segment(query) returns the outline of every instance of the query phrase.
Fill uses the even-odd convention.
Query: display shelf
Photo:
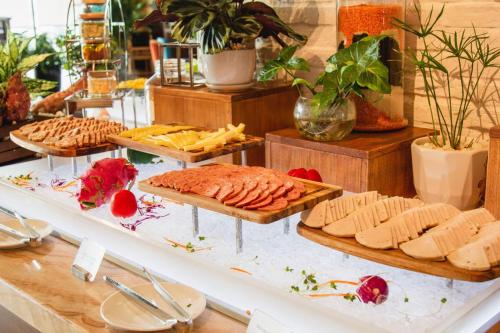
[[[416,259],[407,255],[399,249],[389,250],[378,250],[368,248],[360,244],[353,238],[346,238],[336,237],[328,234],[319,229],[312,228],[305,225],[302,222],[297,225],[297,230],[298,234],[312,241],[342,252],[372,261],[399,268],[447,278],[473,282],[482,282],[497,279],[500,275],[500,266],[493,267],[490,271],[473,271],[460,268],[453,266],[449,261],[429,261]]]
[[[106,143],[93,146],[78,148],[60,148],[53,146],[46,145],[41,142],[35,142],[30,140],[25,136],[20,133],[19,129],[14,131],[10,132],[10,137],[13,142],[20,146],[24,148],[41,154],[54,156],[65,157],[73,157],[84,156],[110,151],[115,151],[118,147],[114,144],[110,143]]]
[[[264,139],[246,134],[246,139],[241,142],[230,143],[207,152],[203,151],[198,151],[188,152],[181,150],[158,145],[148,144],[132,140],[132,139],[123,137],[119,135],[111,135],[107,137],[109,141],[118,145],[140,151],[156,155],[171,158],[189,163],[195,163],[215,158],[220,156],[243,151],[253,148],[259,147],[264,145]],[[190,130],[199,131],[204,130],[199,128],[194,128]],[[177,124],[168,124],[171,125],[179,125]]]
[[[287,207],[281,210],[268,212],[255,210],[247,210],[225,205],[217,200],[209,197],[193,194],[185,194],[173,189],[152,186],[146,181],[141,181],[138,186],[139,190],[147,193],[154,194],[172,201],[195,206],[226,215],[261,224],[269,224],[303,211],[313,207],[321,201],[333,199],[342,195],[342,189],[336,186],[296,179],[304,184],[306,191],[302,197],[289,203]]]

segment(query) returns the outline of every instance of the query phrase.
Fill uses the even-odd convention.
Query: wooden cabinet
[[[294,129],[286,129],[268,133],[266,137],[266,166],[286,172],[293,168],[315,168],[320,172],[325,182],[343,187],[345,191],[358,192],[377,190],[383,194],[410,197],[415,195],[412,172],[411,153],[410,147],[413,140],[430,134],[432,130],[426,129],[409,127],[402,130],[385,133],[354,133],[342,141],[334,142],[316,142],[305,139]]]
[[[490,131],[490,146],[488,160],[488,167],[486,183],[485,207],[498,219],[500,219],[500,126],[495,126]]]
[[[211,92],[205,87],[191,89],[170,87],[157,87],[153,88],[154,110],[154,123],[167,123],[178,122],[202,127],[213,128],[225,127],[229,123],[237,124],[246,123],[246,133],[257,136],[264,137],[266,133],[272,131],[293,126],[293,109],[298,96],[297,89],[289,86],[257,87],[247,91],[236,93],[223,93]],[[264,147],[248,150],[248,165],[264,165],[265,161]],[[239,154],[234,154],[232,163],[240,163]]]

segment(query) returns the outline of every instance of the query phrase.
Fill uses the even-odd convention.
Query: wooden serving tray
[[[118,149],[117,145],[110,143],[106,143],[94,146],[88,147],[77,148],[67,149],[58,148],[54,146],[50,146],[46,145],[41,142],[35,142],[30,140],[25,136],[20,133],[19,129],[14,131],[10,132],[10,139],[15,143],[20,146],[24,148],[38,153],[62,157],[75,157],[82,156],[104,152]]]
[[[301,222],[297,226],[297,230],[298,234],[312,241],[339,251],[365,259],[387,265],[399,268],[446,278],[474,282],[482,282],[494,279],[500,277],[500,266],[495,267],[487,271],[472,271],[456,267],[447,261],[429,261],[416,259],[407,255],[399,249],[385,250],[381,250],[371,249],[360,244],[353,238],[348,238],[336,237],[328,234],[319,229],[309,227]]]
[[[223,214],[243,219],[244,220],[261,224],[269,224],[271,223],[313,207],[319,202],[327,199],[331,200],[342,195],[342,189],[337,186],[314,182],[295,178],[306,186],[306,192],[303,197],[290,203],[289,206],[282,210],[268,212],[255,210],[245,210],[231,206],[227,206],[212,198],[194,194],[184,194],[172,189],[157,187],[148,184],[146,180],[139,182],[139,190],[160,196],[167,199],[184,204],[188,204]]]
[[[201,151],[197,152],[187,152],[180,150],[157,145],[147,144],[135,141],[129,138],[125,138],[118,135],[110,135],[107,139],[111,142],[121,146],[156,155],[169,157],[189,163],[194,163],[203,161],[224,155],[248,149],[254,147],[262,146],[265,140],[262,138],[249,135],[246,135],[246,140],[242,142],[232,143],[208,152]],[[201,131],[204,129],[193,128],[194,131]]]

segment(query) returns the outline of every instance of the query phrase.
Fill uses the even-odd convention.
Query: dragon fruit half
[[[92,167],[83,174],[80,178],[80,190],[78,196],[78,200],[82,209],[88,209],[98,207],[109,201],[114,193],[126,187],[129,183],[134,181],[138,172],[136,168],[124,158],[105,158],[94,163]]]

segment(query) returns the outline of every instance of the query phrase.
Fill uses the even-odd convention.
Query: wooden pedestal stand
[[[180,123],[209,128],[225,127],[229,123],[238,124],[244,122],[246,126],[245,133],[256,136],[264,137],[266,133],[272,131],[293,126],[293,109],[298,96],[297,89],[287,86],[265,87],[257,87],[243,92],[233,93],[225,93],[211,92],[205,87],[190,89],[171,86],[157,87],[153,88],[154,110],[154,122],[159,124]],[[264,165],[265,161],[264,147],[248,151],[248,165]],[[240,154],[233,154],[232,159],[223,159],[218,161],[240,164]]]
[[[308,140],[300,136],[296,129],[286,129],[268,133],[266,137],[266,166],[275,169],[285,172],[293,168],[315,168],[320,172],[325,182],[341,186],[345,191],[358,192],[377,190],[384,195],[396,195],[410,197],[415,195],[412,172],[411,153],[410,147],[413,140],[427,135],[433,131],[428,129],[409,127],[402,130],[385,133],[353,133],[344,140],[336,142],[317,142]]]
[[[500,126],[496,126],[490,130],[490,147],[489,151],[486,192],[485,201],[485,207],[498,219],[500,219]]]

